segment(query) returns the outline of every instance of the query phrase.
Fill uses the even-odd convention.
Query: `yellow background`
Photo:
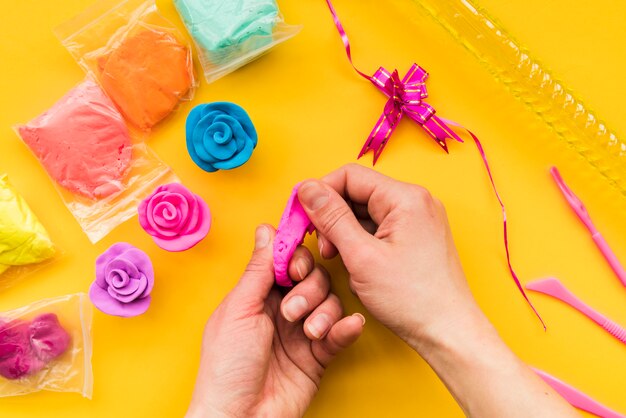
[[[111,244],[125,240],[145,250],[153,259],[157,275],[151,309],[141,317],[123,320],[96,312],[93,326],[95,390],[92,402],[72,394],[45,393],[0,400],[0,417],[178,417],[185,412],[196,376],[203,323],[238,278],[251,252],[254,226],[262,222],[277,223],[291,187],[303,178],[320,176],[353,160],[385,104],[383,96],[351,70],[323,0],[282,0],[281,7],[287,21],[305,25],[302,33],[259,60],[213,84],[203,82],[192,103],[187,103],[155,132],[149,143],[186,184],[208,202],[214,217],[213,228],[206,240],[188,252],[173,255],[159,249],[132,218],[96,245],[91,245],[63,204],[42,168],[13,133],[10,126],[38,115],[83,78],[83,73],[53,35],[51,29],[84,9],[92,0],[26,1],[3,2],[0,12],[0,101],[0,165],[35,210],[65,254],[59,262],[31,276],[0,295],[0,311],[43,298],[87,290],[93,278],[94,259]],[[351,39],[357,66],[371,73],[380,65],[405,71],[415,61],[432,73],[428,85],[430,101],[443,116],[471,128],[482,139],[509,213],[513,261],[523,281],[556,274],[577,294],[621,324],[626,324],[626,294],[553,184],[546,170],[554,163],[585,202],[596,223],[620,258],[626,263],[626,202],[583,161],[567,148],[428,17],[417,15],[410,19],[386,0],[335,1]],[[389,175],[426,186],[446,204],[468,279],[479,303],[509,345],[525,361],[564,379],[611,407],[626,413],[626,366],[624,346],[570,308],[541,295],[530,295],[549,326],[546,334],[516,290],[506,270],[502,245],[500,213],[474,145],[452,143],[448,156],[414,124],[404,120],[375,168]],[[626,134],[623,103],[626,92],[623,76],[626,3],[615,0],[582,1],[486,0],[481,3],[619,133]],[[427,365],[369,315],[364,336],[329,368],[308,417],[462,416],[459,408]],[[209,174],[193,165],[184,146],[184,118],[194,104],[218,100],[234,101],[248,110],[259,131],[260,143],[251,160],[240,169]],[[363,309],[347,289],[345,272],[337,261],[326,263],[349,313]],[[164,15],[180,25],[170,0],[157,1]],[[371,154],[360,161],[370,165]]]

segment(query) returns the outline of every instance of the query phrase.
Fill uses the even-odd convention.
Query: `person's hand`
[[[419,346],[430,338],[467,322],[473,314],[481,315],[468,286],[460,264],[443,205],[425,189],[416,185],[399,182],[360,165],[350,164],[328,175],[321,180],[308,180],[299,187],[298,197],[317,230],[319,250],[323,258],[330,258],[340,254],[349,274],[350,287],[370,312],[384,324],[419,351]]]
[[[322,267],[316,266],[310,253],[303,246],[297,249],[289,266],[289,275],[299,283],[283,298],[274,285],[272,241],[276,233],[271,226],[262,225],[256,231],[254,252],[245,272],[236,286],[213,313],[206,325],[203,342],[201,363],[192,402],[187,415],[189,418],[202,417],[301,417],[317,391],[325,368],[338,352],[352,344],[362,332],[365,319],[360,314],[344,317],[339,299],[331,293],[328,274]]]

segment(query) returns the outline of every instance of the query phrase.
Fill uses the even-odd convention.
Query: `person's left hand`
[[[299,283],[283,298],[274,284],[272,241],[276,233],[272,227],[263,225],[256,230],[254,253],[240,281],[209,318],[205,328],[200,368],[193,397],[187,417],[243,417],[260,416],[283,417],[301,417],[317,391],[325,368],[338,352],[352,344],[361,335],[365,320],[361,314],[344,317],[339,299],[331,293],[328,273],[320,266],[315,266],[312,255],[305,247],[298,247],[289,265],[289,275]]]

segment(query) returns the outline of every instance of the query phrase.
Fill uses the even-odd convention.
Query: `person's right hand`
[[[422,187],[396,181],[364,167],[354,164],[343,167],[320,180],[310,180],[299,186],[298,197],[318,232],[318,241],[321,255],[326,258],[340,254],[349,273],[350,286],[371,314],[402,338],[424,358],[447,386],[468,417],[575,417],[575,411],[510,351],[478,307],[471,293],[460,264],[443,205]]]
[[[349,274],[350,287],[372,315],[415,348],[442,333],[451,332],[458,326],[463,327],[472,319],[472,315],[482,316],[470,291],[460,264],[443,205],[423,187],[397,181],[357,164],[350,164],[328,175],[321,180],[308,180],[299,187],[298,197],[318,232],[318,244],[322,257],[330,258],[340,254]]]

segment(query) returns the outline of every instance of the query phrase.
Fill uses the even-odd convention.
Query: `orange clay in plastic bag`
[[[169,114],[191,87],[193,78],[188,70],[189,56],[189,49],[179,43],[170,33],[154,30],[144,30],[126,39],[107,56],[98,60],[100,81],[104,89],[118,107],[129,122],[142,129],[148,129],[156,124]]]
[[[83,69],[97,80],[129,123],[142,131],[147,132],[174,111],[180,101],[191,100],[196,86],[190,45],[170,22],[160,15],[153,0],[102,0],[78,16],[55,29],[56,35]]]

